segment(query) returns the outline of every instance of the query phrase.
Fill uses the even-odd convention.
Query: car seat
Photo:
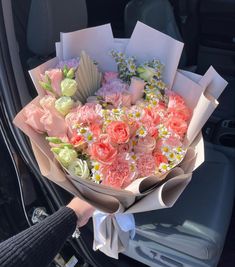
[[[183,40],[177,25],[176,22],[172,7],[168,0],[132,0],[126,5],[124,17],[125,21],[125,34],[128,39],[132,33],[137,21],[140,21],[151,27],[160,31],[166,34],[179,41],[183,42]],[[186,60],[187,62],[185,50],[183,50],[179,66],[182,68],[186,66]]]

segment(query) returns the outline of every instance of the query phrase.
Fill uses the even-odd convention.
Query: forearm
[[[64,244],[67,238],[72,235],[76,227],[77,217],[73,210],[66,207],[64,207],[52,215],[47,218],[42,222],[33,226],[34,227],[29,228],[15,236],[7,240],[0,244],[0,267],[11,267],[15,266],[28,267],[42,267],[46,266],[50,263],[61,248]]]

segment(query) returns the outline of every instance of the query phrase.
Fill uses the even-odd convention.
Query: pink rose
[[[123,188],[129,185],[131,182],[135,174],[131,171],[130,165],[128,160],[126,160],[124,156],[120,153],[116,158],[111,165],[106,166],[103,170],[104,180],[103,178],[102,184],[110,186],[116,188]]]
[[[61,70],[59,69],[50,69],[52,70],[47,70],[45,73],[45,75],[41,75],[42,81],[47,83],[48,82],[47,75],[50,79],[51,83],[51,85],[55,93],[60,96],[61,94],[61,82],[63,78],[63,74]]]
[[[131,79],[131,83],[128,91],[130,92],[131,96],[131,103],[134,104],[140,99],[143,97],[144,93],[144,89],[146,82],[141,79],[136,77],[132,77]]]
[[[119,121],[116,121],[112,122],[107,126],[106,131],[109,136],[112,143],[118,144],[122,144],[128,142],[130,136],[130,132],[129,127],[125,122]]]
[[[113,147],[110,143],[107,142],[103,142],[99,140],[91,144],[89,151],[90,154],[93,159],[98,161],[103,164],[110,164],[114,161],[117,154],[117,149]]]
[[[103,78],[103,85],[108,82],[109,82],[118,78],[118,73],[116,72],[105,72]]]
[[[175,133],[181,137],[183,137],[187,130],[188,126],[186,122],[185,121],[178,117],[169,117],[166,121],[165,123],[166,127],[167,127]]]
[[[44,110],[36,105],[34,104],[30,104],[24,108],[24,114],[26,118],[25,122],[35,130],[36,132],[41,133],[41,134],[45,132],[45,129],[43,124],[41,123],[41,119],[44,114]]]
[[[152,137],[148,135],[147,136],[143,138],[139,138],[137,144],[134,149],[135,153],[150,153],[154,150],[156,145],[156,141],[155,138]]]
[[[156,163],[155,158],[151,155],[153,154],[147,154],[143,153],[141,154],[137,154],[137,164],[138,176],[141,177],[145,177],[150,176],[155,174],[156,167]]]

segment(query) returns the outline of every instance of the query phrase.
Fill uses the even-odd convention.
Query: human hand
[[[77,225],[78,223],[78,227],[82,227],[83,226],[87,223],[89,219],[92,215],[95,209],[91,205],[77,197],[76,197],[71,200],[71,202],[66,206],[70,208],[76,213],[78,220]]]

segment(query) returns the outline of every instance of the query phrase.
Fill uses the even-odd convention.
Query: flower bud
[[[74,102],[72,98],[68,96],[64,96],[62,97],[61,97],[55,101],[55,107],[58,112],[65,116],[66,115],[68,114],[73,107],[74,106]]]
[[[74,80],[69,78],[65,78],[61,83],[61,91],[63,96],[73,96],[75,93],[77,89],[77,82]]]
[[[85,160],[79,159],[75,159],[70,165],[69,163],[68,170],[71,175],[73,175],[78,176],[83,179],[87,179],[88,178],[90,174],[87,162]]]
[[[75,71],[74,68],[70,68],[68,72],[67,73],[66,78],[68,78],[73,79],[75,75]]]

